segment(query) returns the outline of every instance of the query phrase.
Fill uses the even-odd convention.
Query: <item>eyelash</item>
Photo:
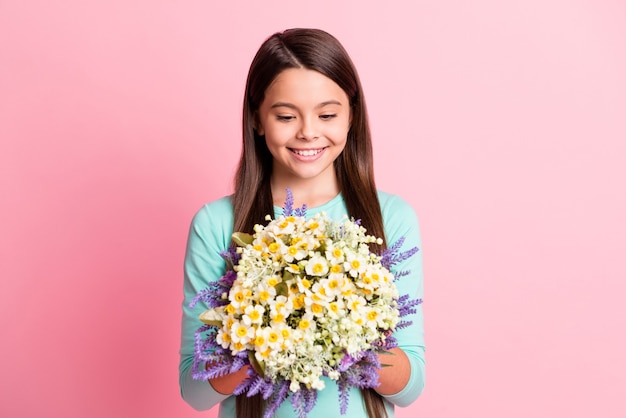
[[[287,116],[278,115],[276,120],[288,122],[296,118],[293,116]],[[320,119],[325,120],[323,121],[328,121],[336,117],[338,115],[336,114],[322,114],[324,115],[320,115]]]

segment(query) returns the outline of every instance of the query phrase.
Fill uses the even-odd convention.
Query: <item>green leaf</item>
[[[253,237],[251,234],[240,232],[236,232],[232,234],[232,238],[235,243],[240,247],[244,247],[252,243],[253,241]]]
[[[262,377],[265,377],[264,373],[265,367],[264,368],[264,363],[258,361],[254,355],[254,351],[250,350],[248,352],[248,358],[251,366],[255,371],[258,374]]]
[[[203,319],[202,317],[198,318],[205,324],[221,328],[223,325],[224,324],[220,321],[216,320],[211,320]]]
[[[277,296],[288,296],[288,286],[283,282],[276,284],[275,288]]]
[[[221,328],[223,324],[221,320],[215,319],[214,311],[210,310],[206,310],[199,315],[199,320],[208,325],[209,325]]]

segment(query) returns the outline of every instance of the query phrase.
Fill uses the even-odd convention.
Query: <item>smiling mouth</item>
[[[323,148],[319,148],[321,149],[310,149],[304,150],[290,149],[290,151],[298,155],[305,157],[309,157],[314,156],[320,153],[325,149]]]

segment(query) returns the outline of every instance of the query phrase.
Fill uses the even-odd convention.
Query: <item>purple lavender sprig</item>
[[[303,392],[304,402],[304,409],[306,413],[310,412],[313,408],[315,405],[317,398],[317,390],[313,389],[307,389],[305,388],[300,390]]]
[[[247,354],[232,356],[229,350],[222,348],[216,341],[214,335],[216,331],[217,327],[210,325],[204,325],[196,330],[195,334],[194,361],[192,367],[192,375],[195,380],[206,380],[226,375],[237,371],[245,365],[247,360]],[[210,367],[201,368],[206,364],[210,364]]]
[[[294,201],[292,192],[288,187],[286,190],[286,199],[283,206],[283,216],[295,216],[302,217],[306,216],[307,207],[305,203],[299,208],[293,208]]]
[[[228,294],[237,276],[235,271],[229,270],[217,281],[208,283],[207,287],[199,292],[192,300],[189,305],[192,309],[199,302],[204,302],[209,308],[213,308],[226,305],[229,303],[228,299],[223,297],[224,294]]]
[[[246,393],[248,397],[250,397],[259,394],[265,399],[269,398],[272,394],[274,390],[274,385],[271,380],[265,378],[256,373],[251,367],[247,372],[247,376],[235,389],[233,393],[236,395],[240,395]]]
[[[401,237],[399,240],[382,252],[380,261],[383,266],[389,270],[398,264],[410,258],[419,251],[418,247],[414,247],[405,251],[401,251],[401,248],[405,241],[405,237]],[[422,303],[422,299],[410,299],[409,295],[407,294],[399,296],[397,310],[398,308],[400,319],[416,312],[416,306]],[[406,328],[413,323],[409,320],[402,320],[396,325],[396,329]],[[397,280],[410,274],[410,272],[405,270],[394,272],[394,278]]]
[[[223,251],[220,252],[220,256],[228,263],[227,269],[231,269],[236,265],[238,264],[241,257],[241,254],[237,252],[237,246],[233,245],[231,245],[227,250]]]
[[[276,412],[281,404],[287,399],[289,395],[289,391],[290,381],[284,380],[275,385],[273,393],[269,399],[264,412],[264,417],[272,417]]]
[[[418,247],[414,247],[408,250],[404,251],[399,251],[405,241],[405,237],[402,237],[391,246],[384,250],[381,255],[381,264],[390,271],[395,265],[409,258],[419,251]],[[394,274],[396,278],[408,274],[408,271],[400,274],[396,273]]]
[[[350,387],[355,387],[360,389],[369,388],[373,388],[379,386],[378,375],[378,371],[381,367],[377,353],[371,350],[361,352],[357,357],[347,355],[343,358],[350,357],[345,363],[342,361],[342,369],[348,365],[347,369],[343,370],[337,382],[339,393],[340,414],[344,415],[347,411],[349,399],[349,393]]]
[[[295,412],[299,418],[307,418],[307,413],[311,411],[315,404],[317,397],[317,391],[314,389],[310,389],[303,385],[300,385],[300,389],[296,392],[291,395],[291,404]]]
[[[412,314],[415,314],[417,311],[416,307],[423,302],[422,299],[410,299],[408,293],[398,298],[397,303],[398,303],[397,308],[399,312],[399,316],[402,318]],[[401,329],[406,327],[410,325],[413,321],[402,320],[396,325],[396,329]]]
[[[349,403],[350,386],[349,385],[347,379],[340,378],[337,382],[339,394],[339,398],[340,412],[343,416],[346,414]]]

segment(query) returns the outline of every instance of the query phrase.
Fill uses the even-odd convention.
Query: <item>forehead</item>
[[[328,77],[316,71],[302,68],[290,68],[278,74],[266,90],[264,103],[277,101],[298,102],[308,103],[310,102],[317,103],[332,100],[348,103],[348,97],[341,87]]]

